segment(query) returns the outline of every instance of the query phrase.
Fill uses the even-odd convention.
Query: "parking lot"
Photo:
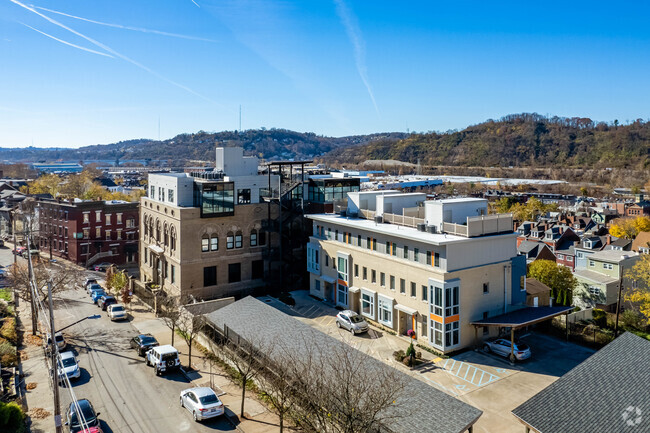
[[[411,371],[394,361],[392,353],[400,349],[405,350],[409,343],[408,338],[395,336],[373,327],[368,333],[355,336],[335,326],[335,317],[338,310],[329,305],[310,297],[307,291],[297,291],[291,293],[296,302],[295,307],[289,307],[274,298],[268,297],[260,298],[273,306],[320,330],[353,346],[459,399],[484,411],[474,428],[474,432],[487,432],[520,433],[524,428],[510,412],[519,405],[552,383],[561,376],[593,354],[593,350],[557,339],[546,335],[533,332],[521,337],[531,348],[532,354],[531,358],[513,365],[505,358],[492,354],[469,350],[450,357],[438,357],[422,350],[423,354],[430,361],[421,368]]]

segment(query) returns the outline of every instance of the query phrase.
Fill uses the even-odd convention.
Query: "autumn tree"
[[[610,234],[619,238],[634,239],[638,234],[640,232],[650,231],[650,217],[646,216],[639,216],[635,218],[630,217],[624,218],[618,218],[613,221],[609,230]]]
[[[577,281],[570,269],[571,268],[556,264],[556,262],[549,260],[536,260],[528,266],[528,277],[534,278],[552,289],[551,295],[555,298],[557,304],[568,305],[572,305],[572,292],[577,286]]]
[[[157,306],[158,316],[161,318],[163,322],[171,331],[171,344],[173,346],[176,329],[178,329],[181,318],[180,302],[176,298],[168,296],[164,297],[158,295]]]
[[[638,262],[631,268],[624,273],[627,280],[637,281],[636,288],[632,288],[625,292],[625,300],[630,302],[639,309],[639,311],[644,318],[646,323],[650,325],[650,255],[644,254]]]
[[[177,325],[179,333],[183,338],[187,344],[189,349],[188,356],[188,367],[192,370],[192,345],[196,337],[203,329],[205,325],[205,320],[204,315],[192,314],[183,309],[180,309],[180,316]]]

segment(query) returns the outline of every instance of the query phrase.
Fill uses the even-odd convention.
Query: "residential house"
[[[517,249],[518,254],[526,257],[526,261],[530,263],[536,260],[547,260],[556,261],[556,257],[549,247],[544,243],[540,241],[524,240],[519,245]]]
[[[526,427],[521,431],[542,433],[575,432],[650,432],[650,394],[648,386],[650,382],[650,370],[642,367],[650,356],[650,342],[629,332],[625,332],[613,341],[553,383],[514,409],[511,413]],[[579,398],[575,393],[579,389]],[[584,405],[588,401],[588,410]]]
[[[526,284],[525,282],[526,292],[526,305],[534,307],[545,306],[552,306],[551,297],[551,289],[547,286],[534,278],[526,278]]]
[[[650,201],[644,200],[632,204],[627,207],[625,213],[626,216],[631,217],[646,216],[650,215]]]
[[[243,156],[243,149],[236,147],[218,147],[216,151],[216,167],[213,172],[149,174],[148,196],[142,198],[140,211],[142,224],[140,275],[143,282],[158,285],[167,295],[211,299],[233,296],[241,297],[265,288],[265,277],[270,273],[268,255],[270,247],[277,247],[278,238],[270,235],[265,227],[268,218],[277,218],[278,209],[264,203],[264,197],[269,195],[269,180],[276,185],[279,177],[258,174],[258,157]]]
[[[52,252],[53,256],[65,258],[83,266],[88,266],[100,262],[108,262],[120,265],[138,264],[139,215],[139,203],[114,200],[109,201],[75,200],[70,201],[50,200],[39,200],[37,204],[39,231],[38,236],[39,248],[46,253]]]
[[[575,305],[582,307],[595,307],[614,312],[618,299],[618,291],[620,281],[625,269],[630,269],[641,258],[637,253],[613,250],[603,250],[594,253],[587,257],[588,264],[586,269],[577,269],[574,274],[578,282],[578,287],[574,290],[573,297]],[[623,278],[623,287],[636,287],[638,282],[627,278]]]
[[[320,214],[307,216],[313,223],[313,231],[307,246],[307,269],[310,274],[310,294],[328,301],[340,307],[354,310],[369,320],[400,334],[414,330],[419,341],[443,352],[452,352],[469,346],[475,342],[475,331],[469,322],[502,314],[524,305],[526,298],[524,282],[526,270],[525,257],[516,255],[516,234],[512,233],[512,215],[487,215],[487,200],[470,198],[426,201],[426,194],[403,194],[386,191],[368,191],[349,194],[347,214],[343,215]],[[490,329],[484,328],[485,335],[490,335]]]
[[[641,254],[650,254],[650,232],[640,232],[636,237],[632,243],[631,250],[637,252]]]
[[[574,269],[586,269],[588,264],[587,257],[592,254],[603,249],[607,244],[611,242],[611,236],[609,235],[603,236],[588,235],[584,236],[579,244],[574,245],[575,259],[575,264]]]

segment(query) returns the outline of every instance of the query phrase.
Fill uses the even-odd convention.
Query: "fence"
[[[603,329],[599,327],[592,322],[584,320],[578,319],[579,316],[569,317],[568,321],[562,316],[553,319],[551,325],[547,328],[549,332],[560,338],[565,338],[569,341],[596,348],[600,348],[611,342],[614,338],[613,332],[608,329]],[[591,313],[583,313],[585,316]],[[567,321],[568,323],[568,331],[567,328]],[[573,321],[575,319],[578,321]]]

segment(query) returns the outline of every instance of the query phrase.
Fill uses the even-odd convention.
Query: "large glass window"
[[[228,265],[228,272],[229,276],[228,279],[229,283],[241,282],[241,263],[232,263]]]
[[[436,252],[435,254],[434,252],[434,266],[436,267],[440,267],[440,254]]]
[[[168,200],[169,202],[173,202],[174,200],[174,190],[172,189],[168,189]]]
[[[392,327],[393,305],[393,301],[387,298],[384,298],[380,296],[378,298],[378,321],[383,324],[388,325],[386,326]]]
[[[432,300],[431,309],[431,313],[438,316],[442,316],[443,300],[443,289],[440,287],[432,286],[430,287],[431,293],[431,302]]]
[[[243,242],[243,240],[242,242],[243,237],[241,232],[237,232],[235,236],[235,248],[242,248]]]
[[[231,232],[230,231],[227,235],[227,243],[226,245],[227,249],[233,249],[234,247],[234,234]]]
[[[209,239],[207,235],[205,235],[202,237],[201,244],[201,251],[204,252],[208,252],[209,250]]]
[[[257,232],[256,230],[252,230],[250,236],[250,246],[252,247],[257,246],[258,241],[257,236]]]
[[[362,297],[361,302],[362,304],[361,313],[366,316],[374,319],[374,294],[362,292]]]
[[[442,347],[443,343],[442,333],[442,324],[438,322],[432,320],[430,323],[431,323],[431,336],[433,341],[432,342],[435,346]]]
[[[338,257],[337,269],[338,273],[338,279],[348,282],[348,275],[349,277],[348,270],[348,260],[344,257]]]
[[[346,307],[348,306],[348,287],[342,284],[337,284],[338,289],[337,292],[337,303]]]
[[[454,322],[445,324],[445,347],[454,346],[459,344],[459,321]]]
[[[219,182],[217,183],[195,184],[195,205],[199,205],[201,209],[201,217],[222,216],[234,214],[234,183],[230,182]]]
[[[217,251],[218,249],[218,239],[217,235],[212,235],[210,239],[210,250],[213,251]]]
[[[445,316],[447,317],[459,314],[459,287],[447,287],[445,290]]]

